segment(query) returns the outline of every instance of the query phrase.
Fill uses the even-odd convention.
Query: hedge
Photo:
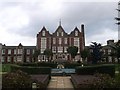
[[[103,65],[98,65],[90,66],[86,66],[80,67],[82,66],[76,67],[75,71],[77,73],[75,74],[88,75],[94,75],[96,73],[108,74],[113,77],[115,74],[115,65],[113,64],[107,64]]]
[[[13,65],[15,66],[11,66],[11,71],[13,71],[13,72],[17,70],[20,70],[27,73],[31,75],[42,74],[47,74],[51,76],[51,68],[49,67],[37,67],[23,66],[19,66],[15,65],[17,66]]]
[[[79,66],[81,66],[81,64],[77,63],[65,63],[64,66],[66,68],[75,68]]]
[[[40,67],[47,67],[56,68],[57,66],[57,64],[56,63],[44,62],[41,62],[37,63],[23,63],[18,65],[23,66],[27,66]]]

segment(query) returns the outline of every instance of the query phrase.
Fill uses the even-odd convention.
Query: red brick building
[[[10,46],[2,45],[2,51],[1,49],[2,56],[0,60],[2,63],[10,63],[25,62],[33,62],[34,61],[33,56],[36,46],[23,46],[21,43],[17,46]]]
[[[78,54],[75,58],[76,60],[80,60],[81,59],[80,56],[80,51],[84,49],[85,45],[84,29],[84,25],[82,23],[81,28],[81,30],[79,30],[76,26],[74,29],[70,34],[66,33],[62,26],[60,25],[62,24],[60,24],[54,33],[50,34],[49,31],[50,30],[47,30],[44,26],[41,30],[37,35],[37,49],[40,50],[41,54],[43,53],[45,49],[51,49],[53,53],[53,57],[52,59],[53,61],[58,60],[71,60],[71,56],[67,53],[67,48],[70,46],[77,46],[78,48]],[[45,60],[47,59],[44,55],[40,55],[38,59],[41,61],[41,60]]]
[[[79,30],[76,26],[74,29],[70,34],[66,33],[62,26],[60,25],[62,24],[60,24],[54,33],[50,34],[48,30],[47,30],[44,26],[41,30],[37,35],[37,45],[35,46],[23,46],[21,43],[17,46],[8,46],[0,44],[1,45],[0,48],[0,61],[4,63],[9,63],[26,62],[34,62],[34,60],[33,56],[35,49],[40,50],[41,54],[40,56],[39,54],[38,60],[41,61],[47,61],[47,57],[44,56],[46,55],[43,55],[44,50],[47,49],[51,49],[53,53],[53,55],[52,60],[54,61],[58,60],[59,61],[64,61],[71,60],[71,56],[67,53],[67,48],[70,46],[77,46],[78,48],[78,55],[74,58],[77,60],[81,59],[80,58],[80,51],[84,49],[85,45],[84,29],[84,25],[82,23],[81,28],[81,30]]]

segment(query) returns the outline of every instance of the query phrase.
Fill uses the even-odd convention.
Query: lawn
[[[11,71],[11,66],[12,64],[2,64],[0,65],[1,68],[0,70],[0,72],[10,72]],[[1,67],[2,66],[2,67]]]

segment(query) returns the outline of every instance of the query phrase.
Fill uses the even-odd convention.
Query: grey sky
[[[44,0],[38,1],[40,0],[28,1],[22,1],[16,2],[15,0],[13,1],[8,1],[10,2],[6,1],[0,3],[0,41],[2,44],[11,45],[19,45],[17,44],[21,43],[24,45],[36,45],[36,35],[41,29],[44,25],[52,34],[57,28],[59,23],[60,18],[61,19],[64,30],[68,33],[69,33],[77,26],[79,29],[82,22],[86,25],[85,26],[86,45],[90,45],[90,42],[95,41],[104,44],[106,44],[106,40],[113,39],[117,40],[118,36],[117,27],[116,22],[113,18],[117,16],[117,11],[115,10],[118,6],[117,7],[117,2],[72,2],[66,1],[66,2],[55,0]]]

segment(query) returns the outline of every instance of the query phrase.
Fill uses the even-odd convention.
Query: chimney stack
[[[81,24],[81,28],[82,38],[82,44],[83,42],[82,46],[83,44],[83,50],[85,46],[85,37],[84,33],[85,35],[84,30],[84,24]]]

